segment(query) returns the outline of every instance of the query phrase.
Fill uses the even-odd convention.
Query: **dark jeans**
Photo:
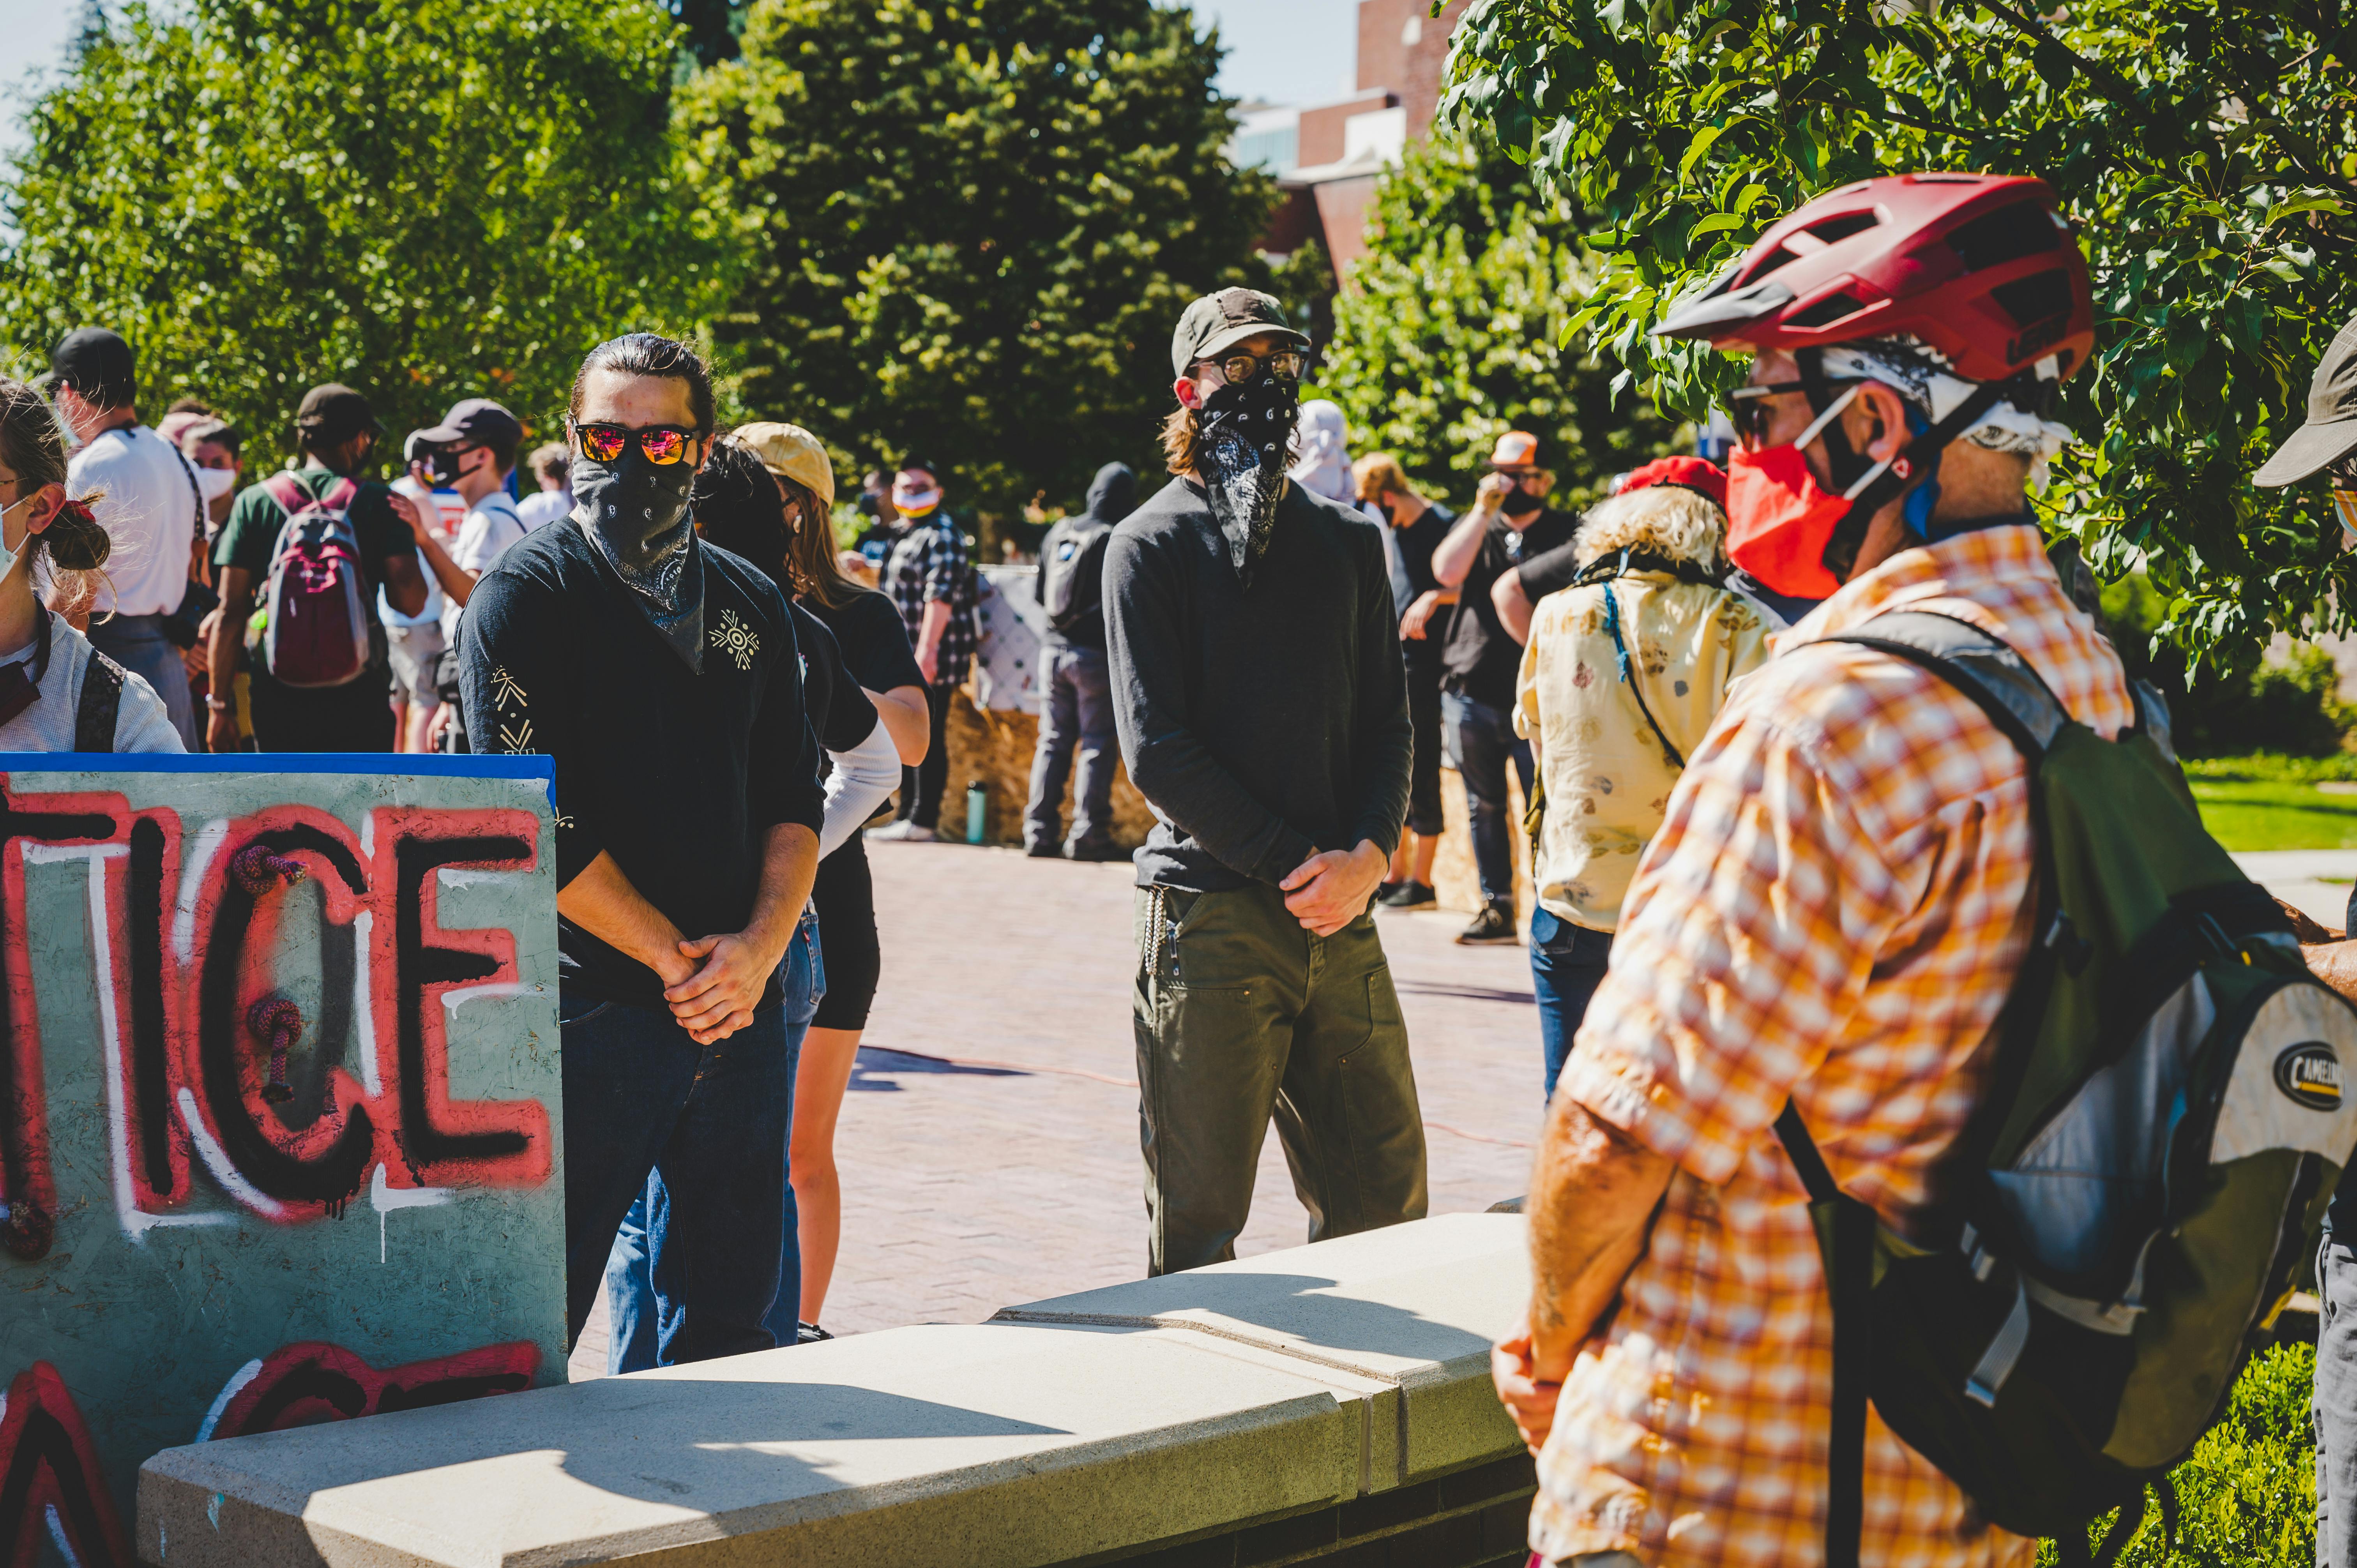
[[[923,760],[914,768],[904,767],[899,817],[928,829],[937,829],[946,787],[949,766],[946,744],[946,722],[952,693],[957,689],[955,682],[930,684],[927,689],[930,725],[929,746]]]
[[[1151,886],[1135,896],[1141,959],[1133,998],[1149,1236],[1148,1273],[1156,1275],[1232,1259],[1234,1239],[1247,1221],[1260,1154],[1273,1117],[1314,1241],[1423,1218],[1427,1210],[1426,1152],[1405,1026],[1373,920],[1363,913],[1334,936],[1318,939],[1301,926],[1273,886],[1256,882],[1236,890],[1198,894]]]
[[[2315,1559],[2318,1568],[2357,1568],[2357,1255],[2328,1230],[2319,1252],[2317,1270],[2320,1310],[2312,1410],[2316,1445],[2317,1529]]]
[[[657,1293],[652,1279],[660,1260],[661,1240],[651,1232],[650,1216],[668,1204],[668,1196],[659,1170],[648,1176],[646,1189],[619,1227],[608,1261],[604,1283],[609,1308],[608,1373],[639,1371],[659,1365],[659,1325],[678,1318],[680,1305]],[[799,1051],[825,985],[817,916],[806,910],[781,968],[782,1005],[787,1027],[787,1125],[791,1126],[791,1094]],[[791,1187],[789,1157],[782,1207],[781,1258],[777,1297],[765,1322],[780,1346],[796,1342],[800,1283],[798,1220]]]
[[[675,1307],[659,1326],[657,1359],[666,1366],[770,1348],[774,1342],[764,1323],[778,1286],[780,1231],[792,1069],[784,1006],[760,1008],[747,1027],[709,1046],[698,1046],[664,1008],[560,996],[565,1120],[568,1341],[578,1337],[600,1288],[617,1230],[655,1172],[663,1177],[665,1198],[650,1211],[653,1289]]]
[[[1404,639],[1408,706],[1413,736],[1413,760],[1407,828],[1421,835],[1437,837],[1445,831],[1440,774],[1443,754],[1440,683],[1442,677],[1437,649],[1427,649],[1426,643]]]
[[[131,672],[142,676],[164,701],[171,722],[189,753],[206,750],[204,734],[195,718],[187,670],[180,652],[164,635],[165,615],[93,618],[87,635],[92,646]]]
[[[256,747],[261,752],[391,752],[396,749],[395,719],[390,705],[389,675],[383,667],[365,671],[351,682],[333,688],[296,688],[282,685],[259,670],[252,673],[250,684],[251,713]]]
[[[1530,960],[1540,1019],[1545,1096],[1550,1099],[1586,1010],[1606,972],[1612,939],[1611,934],[1575,926],[1541,907],[1534,910],[1531,928]]]
[[[1471,839],[1480,892],[1487,903],[1511,905],[1513,897],[1513,868],[1507,772],[1510,760],[1519,776],[1525,800],[1533,789],[1533,759],[1528,743],[1514,735],[1510,712],[1456,692],[1444,692],[1441,698],[1443,725],[1449,759],[1460,774],[1467,800]]]
[[[1104,650],[1068,645],[1043,650],[1039,735],[1031,772],[1025,825],[1026,846],[1058,840],[1062,800],[1077,746],[1079,767],[1071,843],[1076,845],[1098,845],[1111,839],[1111,795],[1116,741],[1108,660]]]

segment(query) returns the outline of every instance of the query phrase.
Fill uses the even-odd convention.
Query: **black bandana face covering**
[[[695,468],[686,462],[660,466],[650,463],[633,439],[614,465],[601,465],[576,452],[571,475],[576,504],[573,516],[601,555],[629,586],[642,614],[694,671],[700,674],[704,642],[704,585],[700,553],[696,551],[688,499]]]
[[[1199,472],[1205,483],[1211,510],[1227,542],[1232,565],[1244,586],[1249,587],[1253,567],[1265,552],[1273,531],[1274,514],[1286,481],[1286,453],[1298,416],[1298,385],[1265,371],[1249,383],[1217,387],[1204,399],[1200,416]]]

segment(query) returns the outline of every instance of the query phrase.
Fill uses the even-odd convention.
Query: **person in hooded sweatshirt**
[[[1025,819],[1026,854],[1032,856],[1102,862],[1121,857],[1112,839],[1111,791],[1117,743],[1103,607],[1103,562],[1114,528],[1135,508],[1136,482],[1133,469],[1118,462],[1103,466],[1091,483],[1082,514],[1060,520],[1042,539],[1037,595],[1048,617],[1041,660],[1039,726]],[[1079,766],[1071,836],[1061,838],[1060,808],[1077,749]]]

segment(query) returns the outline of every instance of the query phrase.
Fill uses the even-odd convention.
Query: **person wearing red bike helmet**
[[[2025,768],[2012,743],[1964,694],[1904,658],[1842,639],[1892,609],[1943,615],[2009,643],[2077,719],[2108,737],[2136,721],[2121,662],[2048,564],[2026,495],[2068,433],[2052,422],[2051,392],[2093,347],[2088,274],[2049,188],[2029,178],[1930,174],[1872,179],[1819,197],[1771,227],[1728,274],[1656,329],[1752,356],[1729,469],[1729,554],[1773,592],[1822,599],[1742,682],[1687,758],[1627,894],[1608,970],[1561,1073],[1526,1202],[1534,1265],[1530,1318],[1492,1353],[1498,1391],[1539,1462],[1529,1542],[1544,1563],[2029,1565],[2037,1544],[1987,1524],[1956,1484],[1897,1437],[1861,1400],[1834,1418],[1832,1311],[1804,1187],[1776,1131],[1788,1103],[1840,1185],[1903,1236],[1931,1214],[1937,1170],[1980,1101],[2001,1010],[2029,939],[2034,846]]]

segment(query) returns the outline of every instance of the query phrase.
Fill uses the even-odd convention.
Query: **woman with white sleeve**
[[[145,681],[95,650],[83,635],[45,607],[36,591],[37,576],[70,604],[87,603],[111,550],[111,539],[88,505],[94,496],[68,499],[64,439],[56,416],[38,392],[24,383],[0,377],[0,751],[178,753],[186,750],[160,697]]]

